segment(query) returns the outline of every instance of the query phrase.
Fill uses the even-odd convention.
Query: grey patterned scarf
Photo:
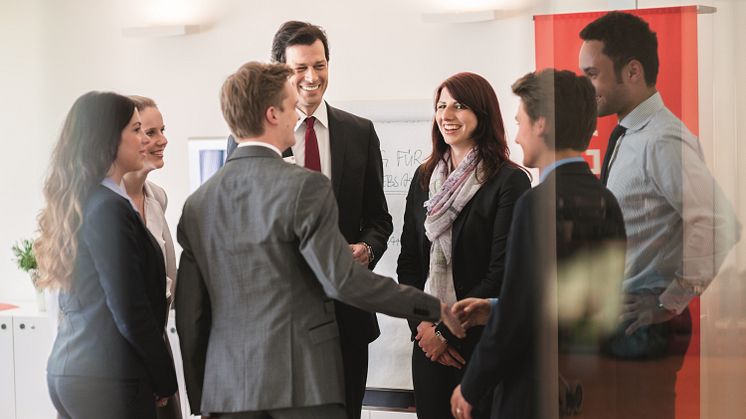
[[[445,161],[439,162],[432,174],[429,185],[429,200],[423,203],[427,210],[427,215],[424,225],[427,237],[431,241],[429,270],[429,274],[425,286],[426,292],[437,297],[448,304],[453,304],[457,300],[454,288],[452,269],[452,224],[466,205],[482,186],[477,179],[477,174],[481,169],[481,165],[477,165],[477,148],[472,148],[453,173],[447,174],[447,167],[450,156],[450,152],[446,154]]]

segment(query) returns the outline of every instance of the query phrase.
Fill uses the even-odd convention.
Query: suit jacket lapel
[[[325,102],[327,109],[329,125],[329,135],[331,159],[331,178],[333,189],[335,196],[339,196],[339,192],[344,169],[344,160],[347,143],[346,139],[350,137],[345,126],[337,118],[336,109],[330,106]]]
[[[101,193],[110,194],[114,195],[117,199],[121,199],[126,202],[127,207],[131,210],[139,225],[142,230],[150,243],[157,252],[162,260],[164,261],[164,274],[165,272],[165,259],[161,250],[160,246],[155,238],[147,227],[141,216],[137,210],[133,207],[130,201],[104,186],[100,186],[95,193]],[[165,275],[163,281],[163,285],[165,288]]]

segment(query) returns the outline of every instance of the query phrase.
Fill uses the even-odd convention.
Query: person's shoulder
[[[285,189],[322,188],[326,185],[330,185],[329,179],[320,172],[310,170],[301,166],[281,160],[274,160],[267,163],[274,166],[273,176],[276,185],[281,185]]]
[[[606,187],[602,185],[602,190],[601,194],[603,198],[603,201],[606,207],[612,209],[618,209],[621,213],[621,208],[615,195]]]
[[[168,202],[167,195],[164,189],[158,185],[151,181],[146,180],[145,184],[146,192],[149,192],[152,197],[160,204],[161,208],[165,211]]]
[[[505,177],[506,181],[512,183],[516,183],[525,184],[530,186],[530,182],[529,177],[526,171],[522,168],[516,164],[512,164],[504,163],[499,171],[498,175]]]
[[[84,222],[87,220],[101,226],[105,226],[112,222],[135,215],[134,210],[128,200],[111,190],[101,185],[96,185],[90,193],[84,207]]]
[[[294,202],[294,209],[302,211],[310,210],[305,206],[312,205],[315,207],[319,202],[326,202],[329,198],[336,204],[333,195],[332,187],[329,179],[320,172],[314,171],[299,167],[295,167],[293,170],[285,172],[288,174],[283,183],[285,192],[287,198]]]
[[[696,142],[697,138],[688,128],[674,113],[664,106],[655,113],[642,131],[650,136],[651,142],[679,143],[683,142],[688,143]]]
[[[320,172],[307,169],[299,166],[293,165],[292,170],[287,172],[287,176],[294,179],[298,179],[301,181],[297,184],[302,184],[309,183],[322,185],[330,185],[330,180],[324,175]]]
[[[503,163],[494,175],[484,183],[487,186],[491,185],[495,188],[514,188],[526,190],[530,188],[530,180],[525,170],[515,164]]]
[[[369,119],[362,117],[341,109],[332,106],[327,103],[327,113],[331,124],[331,120],[334,119],[336,123],[348,124],[358,126],[365,126],[372,123]]]
[[[514,219],[522,219],[526,217],[530,220],[535,218],[536,210],[537,207],[543,207],[538,203],[545,202],[548,197],[547,191],[543,190],[540,183],[537,187],[528,189],[527,191],[519,196],[515,202],[513,212]],[[546,207],[548,206],[544,205],[542,206]]]
[[[413,193],[422,193],[426,194],[429,188],[422,188],[421,184],[422,178],[425,174],[426,167],[425,163],[421,163],[414,171],[410,180],[409,187],[409,196]]]
[[[108,188],[102,185],[95,185],[92,189],[88,196],[85,206],[85,212],[91,212],[100,210],[102,208],[109,208],[123,206],[128,203],[125,198],[124,198]]]

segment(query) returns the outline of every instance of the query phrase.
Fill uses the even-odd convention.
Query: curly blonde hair
[[[77,235],[83,223],[84,207],[90,193],[104,178],[115,160],[123,129],[127,126],[135,110],[135,103],[127,97],[109,92],[89,92],[78,98],[68,113],[61,134],[52,154],[50,165],[43,187],[43,192],[47,205],[38,215],[40,237],[33,243],[40,275],[38,286],[42,288],[69,288],[74,268],[78,245]]]

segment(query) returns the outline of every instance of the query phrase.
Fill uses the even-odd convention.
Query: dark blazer
[[[554,278],[551,272],[577,256],[609,248],[617,249],[622,255],[609,268],[620,285],[623,275],[624,247],[626,238],[621,210],[615,198],[590,171],[585,162],[565,164],[555,169],[539,186],[528,192],[517,202],[509,239],[505,271],[499,302],[491,315],[462,380],[462,394],[472,405],[499,384],[493,400],[492,418],[540,418],[541,396],[548,394],[541,386],[548,382],[538,366],[546,359],[548,349],[539,343],[541,330],[548,330],[546,317],[540,313],[546,303],[543,292],[547,287],[546,277]],[[585,285],[599,284],[604,278],[578,276],[576,271],[572,279],[585,281]],[[557,409],[557,393],[551,395],[549,409]],[[557,281],[559,290],[563,287],[567,278],[560,275]],[[592,255],[583,266],[588,267],[593,261]],[[548,380],[557,380],[556,373]],[[617,295],[607,297],[619,299]]]
[[[83,223],[79,232],[77,251],[70,290],[60,293],[60,308],[62,316],[47,368],[48,373],[54,375],[149,380],[154,392],[161,396],[170,396],[176,392],[177,384],[174,365],[163,337],[163,331],[167,320],[166,277],[163,256],[157,243],[127,200],[100,184],[92,192],[84,207]]]
[[[375,258],[368,268],[373,269],[387,248],[387,241],[393,230],[392,218],[389,213],[383,189],[383,167],[379,140],[371,121],[325,104],[328,112],[332,176],[331,181],[339,210],[339,228],[348,243],[366,242],[373,250]],[[374,340],[381,334],[375,314],[363,311],[348,305],[337,302],[336,309],[342,339],[365,345]],[[236,144],[232,137],[228,138],[227,156],[235,150]],[[291,156],[293,152],[288,148],[282,157]]]
[[[452,229],[452,266],[455,292],[459,300],[469,297],[498,297],[502,281],[507,239],[515,202],[525,192],[530,189],[530,182],[525,172],[515,166],[503,165],[495,176],[485,182],[455,220]],[[429,193],[420,186],[421,166],[414,174],[407,197],[401,241],[401,253],[398,259],[397,274],[400,283],[423,289],[428,275],[429,267],[430,242],[425,235],[424,224],[427,215],[424,205]],[[467,332],[466,341],[473,346],[478,339],[478,328]],[[449,342],[458,346],[459,339],[452,335],[444,327],[439,329],[447,338]],[[417,322],[410,322],[413,338],[416,334]]]

